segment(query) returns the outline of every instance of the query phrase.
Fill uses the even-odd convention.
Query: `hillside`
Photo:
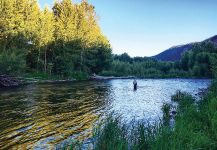
[[[156,55],[152,57],[158,60],[165,61],[177,61],[181,59],[181,55],[185,52],[191,49],[193,45],[193,44],[197,43],[201,43],[199,42],[194,42],[196,43],[191,43],[183,45],[175,46],[172,47],[168,49],[157,55]],[[214,36],[203,41],[201,42],[208,41],[212,42],[216,44],[217,44],[217,35]]]

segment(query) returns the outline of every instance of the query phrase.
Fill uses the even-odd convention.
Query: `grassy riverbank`
[[[134,123],[133,127],[129,127],[121,123],[121,118],[115,118],[111,116],[107,119],[103,125],[96,128],[94,135],[94,141],[93,145],[94,149],[99,150],[124,150],[130,149],[137,150],[152,149],[156,150],[163,149],[167,150],[169,149],[173,150],[180,149],[178,150],[195,149],[217,149],[217,81],[214,81],[209,90],[209,92],[202,97],[200,102],[196,102],[194,98],[190,95],[186,93],[178,93],[171,98],[178,103],[177,111],[177,115],[175,117],[175,124],[172,128],[168,123],[169,119],[169,113],[170,105],[168,104],[163,106],[164,118],[162,122],[158,124],[154,125],[149,125],[142,123]]]
[[[19,86],[27,84],[38,83],[55,83],[66,82],[81,81],[85,81],[90,79],[89,75],[87,73],[81,72],[73,72],[75,73],[68,75],[70,76],[62,76],[58,75],[48,74],[41,72],[30,72],[32,73],[27,73],[20,75],[1,75],[0,73],[0,88],[10,88]]]
[[[20,85],[32,83],[50,83],[63,82],[80,81],[89,80],[89,75],[83,72],[76,72],[72,74],[69,76],[62,76],[58,75],[48,74],[41,72],[32,72],[30,73],[26,73],[21,75],[13,76],[15,75],[10,76],[13,77],[14,80],[15,78]],[[8,79],[9,81],[12,79]]]
[[[22,74],[22,78],[27,79],[25,80],[32,79],[37,79],[41,81],[49,80],[53,81],[64,80],[76,80],[80,81],[82,80],[86,80],[90,77],[89,76],[87,73],[81,72],[76,72],[69,74],[71,75],[65,76],[57,75],[42,73],[44,72],[34,72],[30,73],[27,73],[23,75]]]

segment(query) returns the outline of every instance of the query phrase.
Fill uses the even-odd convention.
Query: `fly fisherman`
[[[134,88],[134,90],[137,90],[137,82],[135,78],[133,82]]]

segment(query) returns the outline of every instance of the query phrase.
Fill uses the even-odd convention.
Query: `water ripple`
[[[51,84],[29,85],[15,89],[0,91],[0,116],[1,120],[0,125],[0,149],[54,149],[55,145],[63,143],[72,139],[89,140],[92,134],[93,125],[106,114],[110,112],[114,112],[122,116],[126,122],[132,121],[132,119],[152,122],[162,117],[161,105],[162,106],[164,102],[170,102],[170,98],[177,90],[181,90],[190,93],[194,95],[198,93],[200,89],[205,88],[210,84],[210,80],[165,79],[158,80],[152,79],[146,80],[138,80],[138,91],[133,91],[132,80],[114,80],[102,82],[78,82],[67,84]]]

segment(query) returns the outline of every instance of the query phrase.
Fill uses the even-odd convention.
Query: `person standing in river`
[[[133,82],[134,88],[134,90],[137,90],[137,82],[135,78]]]

